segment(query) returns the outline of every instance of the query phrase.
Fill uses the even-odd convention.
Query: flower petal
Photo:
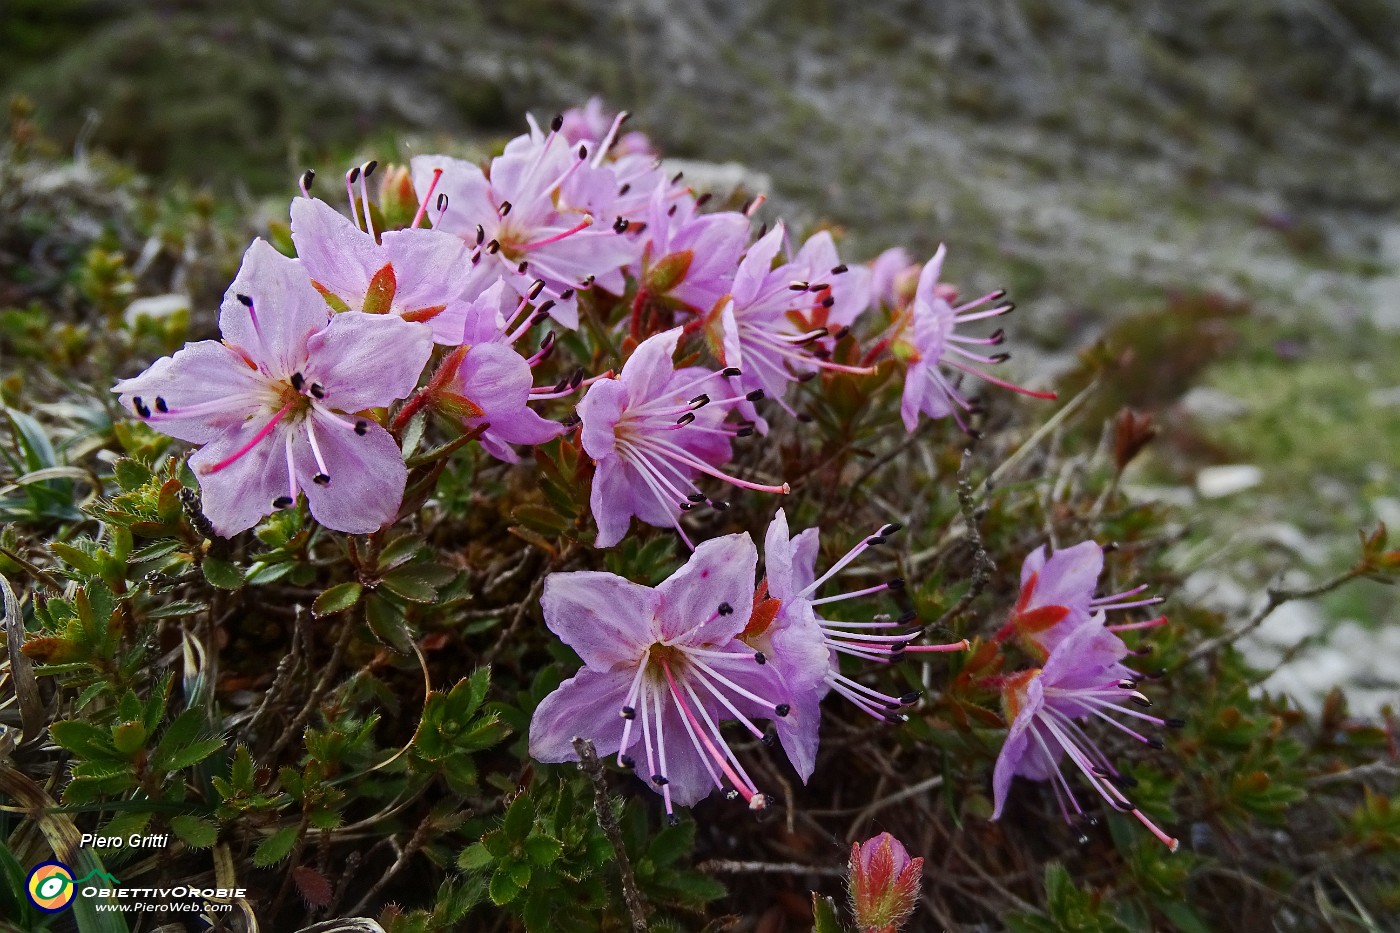
[[[616,544],[627,534],[631,519],[645,500],[646,493],[638,489],[639,483],[631,469],[614,457],[598,460],[590,494],[590,505],[598,530],[595,547],[606,548]]]
[[[584,668],[574,677],[564,682],[540,703],[532,716],[529,733],[529,754],[537,761],[553,763],[578,760],[572,745],[573,737],[590,739],[600,757],[618,753],[624,724],[618,712],[625,702],[634,670],[600,671]],[[634,727],[629,745],[634,743],[641,731]]]
[[[256,239],[245,253],[240,269],[221,304],[219,323],[225,341],[240,348],[274,378],[286,378],[297,370],[305,360],[307,337],[326,326],[330,312],[323,298],[313,287],[305,269],[299,261],[284,256],[263,239]],[[251,310],[238,299],[239,294],[251,299],[254,305]]]
[[[162,433],[193,443],[206,443],[239,426],[254,412],[262,411],[271,394],[266,381],[239,353],[216,341],[199,341],[155,362],[144,372],[132,378],[119,381],[114,387],[124,408],[133,409],[134,399],[141,398],[145,407],[153,412],[148,422]],[[167,411],[163,413],[158,410],[156,398],[162,399]],[[195,415],[183,414],[198,405]]]
[[[670,380],[675,370],[673,357],[682,332],[682,328],[674,328],[650,337],[637,346],[625,364],[619,378],[626,387],[632,404],[639,405],[659,395]]]
[[[263,429],[269,419],[258,418],[226,431],[190,456],[188,463],[201,487],[202,510],[220,536],[228,537],[252,527],[274,510],[273,501],[289,494],[290,482],[285,457],[285,425],[281,424],[244,454],[217,472],[205,472],[211,467],[222,462],[239,451]]]
[[[661,634],[666,641],[695,646],[724,644],[744,630],[752,610],[757,552],[752,538],[746,532],[715,538],[701,543],[684,566],[656,588],[661,600],[659,615]]]
[[[336,314],[326,327],[306,341],[308,361],[304,373],[308,383],[319,383],[324,390],[324,405],[348,413],[386,405],[411,394],[432,352],[432,337],[428,328],[391,315],[374,315],[351,311]]]
[[[370,235],[322,200],[297,196],[291,203],[291,234],[298,256],[310,278],[355,310],[361,308],[372,278],[388,259]]]
[[[635,664],[654,641],[654,618],[660,604],[659,594],[655,590],[611,573],[595,571],[551,573],[546,579],[541,600],[546,626],[575,651],[589,668],[604,670],[624,664]]]
[[[300,425],[293,448],[299,483],[307,498],[312,515],[323,525],[337,531],[356,534],[371,533],[396,519],[408,476],[400,450],[391,435],[376,422],[366,419],[363,436],[331,416],[314,411],[309,421]],[[331,481],[323,486],[312,479],[319,470],[308,441],[308,425],[314,433]]]

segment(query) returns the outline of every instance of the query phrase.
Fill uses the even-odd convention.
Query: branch
[[[698,864],[695,870],[709,874],[719,873],[766,874],[807,874],[828,877],[844,877],[846,873],[844,868],[836,868],[828,866],[815,866],[796,863],[781,863],[712,859]]]
[[[608,839],[616,858],[624,896],[632,921],[632,926],[636,933],[648,933],[647,913],[644,899],[637,885],[609,797],[601,765],[592,742],[582,737],[573,738],[572,744],[579,757],[579,768],[588,775],[594,787],[594,808],[600,825]]]
[[[1374,570],[1364,561],[1337,576],[1314,587],[1296,590],[1288,590],[1271,587],[1267,589],[1267,602],[1248,621],[1231,631],[1202,643],[1191,652],[1181,666],[1188,664],[1231,644],[1258,628],[1277,608],[1291,601],[1316,598],[1333,591],[1350,581]]]
[[[942,614],[931,628],[945,628],[949,622],[963,613],[987,586],[996,567],[986,550],[980,534],[976,504],[968,474],[971,457],[970,451],[964,450],[957,476],[957,495],[960,509],[965,525],[968,540],[973,549],[973,572],[970,586],[957,603]]]

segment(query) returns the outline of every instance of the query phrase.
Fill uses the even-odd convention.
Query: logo
[[[31,903],[40,910],[49,913],[57,913],[69,907],[75,895],[76,887],[71,869],[61,862],[51,861],[39,864],[32,869],[28,876],[26,892]]]

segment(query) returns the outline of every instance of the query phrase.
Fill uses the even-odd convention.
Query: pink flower
[[[439,230],[411,229],[383,232],[379,239],[319,200],[298,196],[291,205],[291,234],[299,257],[315,288],[335,311],[353,310],[376,314],[390,313],[430,327],[436,343],[454,345],[461,342],[465,304],[460,300],[470,274],[466,245],[457,237]]]
[[[736,639],[747,624],[757,556],[752,539],[745,533],[704,541],[681,569],[654,589],[611,574],[587,571],[551,574],[546,580],[541,601],[547,626],[579,654],[585,667],[542,702],[532,717],[529,742],[531,756],[546,763],[576,760],[571,740],[579,735],[592,741],[601,755],[617,754],[620,765],[631,768],[644,756],[649,785],[663,796],[668,816],[675,805],[690,806],[727,784],[756,811],[768,804],[723,736],[719,725],[733,719],[759,739],[765,735],[753,719],[780,720],[791,713],[790,702],[766,658]]]
[[[562,186],[577,172],[589,170],[587,145],[571,148],[555,127],[546,135],[533,132],[511,141],[503,154],[491,162],[489,176],[473,163],[444,156],[417,156],[411,162],[415,187],[425,202],[435,194],[433,226],[466,240],[474,268],[468,298],[501,280],[523,297],[538,279],[545,281],[544,294],[554,302],[549,313],[567,329],[578,326],[577,291],[595,284],[614,293],[623,292],[623,268],[635,259],[638,247],[628,238],[613,231],[607,221],[583,210],[555,203]]]
[[[866,270],[850,270],[839,261],[829,235],[821,232],[808,241],[794,261],[773,265],[784,245],[785,231],[780,223],[749,248],[733,279],[728,301],[717,307],[709,322],[711,342],[722,346],[725,364],[739,368],[744,374],[733,382],[738,391],[760,390],[793,415],[797,414],[784,400],[791,383],[810,378],[820,370],[866,374],[874,369],[837,364],[829,361],[831,338],[844,332],[869,302]],[[768,425],[749,409],[741,411],[765,433]]]
[[[779,508],[767,531],[764,550],[766,580],[761,586],[746,641],[775,657],[804,657],[815,651],[819,663],[795,665],[795,669],[808,679],[787,681],[791,695],[808,700],[794,705],[814,707],[831,690],[869,715],[884,722],[901,722],[905,717],[895,711],[917,700],[918,694],[889,696],[841,672],[841,656],[882,664],[893,663],[912,653],[947,652],[967,649],[967,640],[941,645],[913,645],[924,631],[913,624],[913,612],[891,621],[887,615],[862,622],[831,621],[819,614],[819,606],[888,591],[901,598],[905,581],[897,579],[852,591],[819,597],[820,589],[870,548],[881,544],[901,527],[891,523],[863,540],[819,577],[814,570],[819,548],[819,530],[812,527],[790,537],[785,512]],[[818,717],[794,716],[777,724],[777,733],[792,764],[805,783],[814,768],[818,737]]]
[[[696,313],[707,313],[718,299],[729,291],[749,236],[750,220],[739,212],[699,213],[694,198],[683,191],[673,193],[664,187],[657,187],[652,196],[639,269],[639,290],[634,309],[649,300]]]
[[[1067,757],[1095,791],[1117,810],[1130,813],[1173,851],[1179,845],[1136,808],[1123,792],[1135,783],[1116,769],[1079,723],[1097,718],[1149,747],[1162,748],[1162,742],[1125,725],[1118,717],[1141,720],[1156,726],[1180,727],[1182,720],[1158,718],[1127,705],[1152,706],[1133,681],[1123,679],[1121,661],[1129,652],[1121,640],[1102,626],[1102,615],[1075,629],[1050,654],[1043,667],[1012,675],[1003,682],[1002,697],[1004,712],[1011,725],[994,770],[994,820],[1000,817],[1015,774],[1037,781],[1049,781],[1066,822],[1090,822],[1061,772],[1062,761]]]
[[[203,491],[203,509],[217,531],[226,536],[247,529],[273,510],[291,507],[304,492],[313,516],[326,527],[349,533],[370,533],[396,518],[406,480],[406,470],[394,439],[375,420],[355,413],[390,404],[412,392],[433,348],[429,329],[394,316],[348,311],[332,316],[299,262],[282,256],[263,240],[255,240],[221,306],[220,325],[225,341],[200,341],[156,362],[145,372],[114,386],[124,405],[165,434],[203,446],[188,459]]]
[[[601,379],[592,385],[576,409],[582,423],[582,445],[596,465],[590,504],[599,529],[596,547],[611,547],[625,535],[633,516],[650,525],[674,527],[688,546],[693,546],[680,523],[680,514],[704,502],[721,509],[728,504],[701,493],[694,480],[702,473],[742,488],[785,495],[790,487],[757,484],[733,477],[719,468],[731,458],[731,438],[752,433],[752,424],[726,422],[730,408],[762,396],[711,397],[710,392],[725,387],[725,377],[739,374],[735,370],[709,371],[693,367],[676,369],[672,359],[682,331],[678,328],[650,337],[635,348],[618,378]]]
[[[999,641],[1016,633],[1031,650],[1044,658],[1077,627],[1088,623],[1097,613],[1157,605],[1163,597],[1133,599],[1148,588],[1143,585],[1104,597],[1093,596],[1103,568],[1103,549],[1093,541],[1085,541],[1048,556],[1044,545],[1028,555],[1022,566],[1020,595],[1006,626],[998,634]],[[1164,624],[1167,620],[1165,616],[1145,621],[1107,626],[1110,631],[1138,629]]]
[[[922,269],[912,306],[895,321],[886,340],[890,342],[895,357],[907,366],[900,414],[908,432],[914,432],[920,413],[936,419],[951,415],[960,427],[967,430],[961,413],[971,413],[975,406],[943,371],[944,366],[972,375],[996,385],[1036,398],[1055,399],[1056,393],[1033,391],[999,379],[971,364],[996,365],[1009,358],[1009,353],[985,357],[966,348],[973,345],[1000,345],[1005,338],[1001,330],[986,338],[974,338],[957,335],[954,330],[960,324],[1001,315],[1015,309],[1013,304],[997,304],[1006,294],[999,290],[955,307],[950,302],[956,298],[956,292],[940,284],[938,280],[946,249],[941,245],[935,255]]]
[[[848,886],[852,909],[859,933],[895,933],[910,917],[917,902],[922,878],[923,858],[911,858],[902,843],[887,831],[862,843],[853,843],[848,866]]]

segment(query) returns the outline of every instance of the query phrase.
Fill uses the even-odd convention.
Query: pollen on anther
[[[733,608],[729,603],[725,602],[719,605],[718,612],[721,616],[727,616],[733,613]]]
[[[325,486],[330,484],[331,480],[330,475],[323,473],[318,473],[313,477],[313,481],[316,485]]]
[[[364,420],[360,420],[355,423],[354,428],[355,433],[360,436],[365,436],[368,431],[368,422]]]
[[[287,496],[278,496],[272,503],[274,509],[284,509],[288,508],[293,504],[293,500]]]
[[[162,413],[168,413],[168,406],[164,398],[158,396],[155,400],[155,406],[156,410]]]

